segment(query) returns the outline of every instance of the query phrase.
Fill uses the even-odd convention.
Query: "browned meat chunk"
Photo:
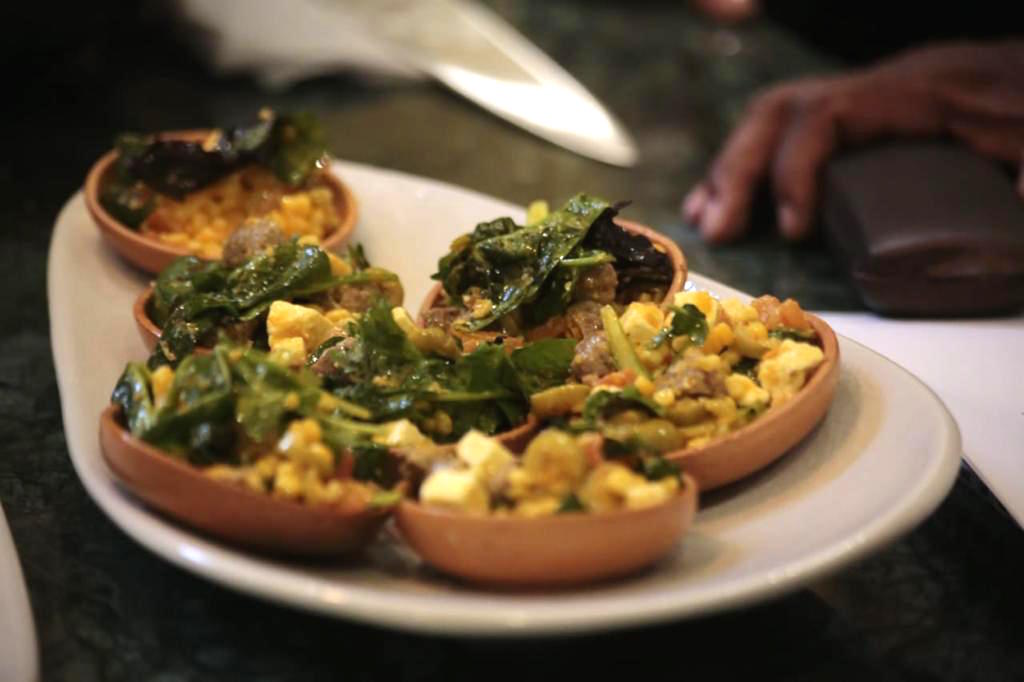
[[[618,282],[617,272],[609,262],[582,269],[574,291],[574,298],[578,301],[592,301],[602,304],[612,303],[615,299]]]
[[[681,359],[672,364],[663,374],[654,381],[655,389],[671,388],[678,396],[716,396],[725,395],[726,391],[724,378],[720,373],[705,371],[693,366],[685,359]]]
[[[577,344],[571,367],[574,376],[582,382],[594,386],[600,378],[616,370],[617,368],[611,354],[606,337],[602,330],[585,338]]]
[[[338,355],[344,356],[345,353],[358,352],[358,340],[354,337],[345,337],[329,348],[323,351],[318,359],[309,367],[313,372],[323,377],[329,377],[336,383],[342,384],[355,383],[357,377],[348,377],[341,371],[336,360]]]
[[[566,331],[569,336],[576,339],[583,339],[603,330],[603,325],[600,314],[601,304],[593,301],[585,301],[570,305],[565,314]]]
[[[270,247],[276,246],[285,240],[284,234],[274,220],[262,218],[248,220],[232,232],[224,244],[222,256],[224,263],[230,267],[236,267],[252,257]]]
[[[424,314],[424,326],[429,327],[438,327],[446,330],[450,329],[451,325],[466,311],[462,309],[454,306],[433,307]]]

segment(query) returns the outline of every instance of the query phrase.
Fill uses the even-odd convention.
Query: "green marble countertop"
[[[861,309],[820,240],[792,248],[775,238],[770,216],[759,220],[752,238],[733,246],[709,249],[679,219],[678,205],[752,92],[779,79],[836,68],[828,59],[807,49],[782,28],[760,20],[738,30],[723,30],[697,18],[681,3],[496,0],[492,5],[579,78],[624,121],[637,138],[643,160],[632,170],[614,168],[574,155],[515,128],[431,83],[363,82],[347,75],[314,79],[277,94],[262,91],[248,77],[213,77],[166,29],[166,18],[147,5],[127,11],[80,6],[30,47],[14,47],[18,96],[6,104],[7,151],[0,159],[0,272],[5,274],[0,309],[0,493],[24,567],[38,630],[44,680],[181,682],[357,679],[572,679],[611,674],[625,679],[898,680],[1023,680],[1024,536],[971,472],[964,468],[950,497],[922,527],[859,564],[774,602],[705,619],[587,637],[486,641],[415,636],[309,615],[243,596],[183,572],[144,550],[109,522],[85,493],[68,460],[49,345],[45,285],[46,251],[55,215],[118,131],[194,127],[246,118],[261,106],[313,109],[324,118],[336,156],[446,180],[516,202],[564,197],[580,190],[634,201],[626,215],[670,234],[685,249],[692,269],[744,290],[794,297],[815,309]]]

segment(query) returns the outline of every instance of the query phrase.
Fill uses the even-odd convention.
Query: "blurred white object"
[[[27,593],[17,554],[5,518],[2,507],[0,505],[0,679],[4,682],[36,682],[39,678],[37,645],[34,626]]]
[[[222,0],[180,0],[180,8],[187,18],[211,34],[210,57],[215,68],[227,72],[251,72],[267,87],[281,88],[301,79],[347,70],[382,76],[415,79],[426,77],[420,70],[409,64],[384,41],[370,34],[359,21],[346,15],[343,3],[320,0],[248,0],[241,2]]]
[[[226,2],[222,0],[181,0],[184,13],[214,36],[211,58],[220,69],[253,71],[266,85],[283,86],[294,80],[346,68],[399,77],[432,76],[455,91],[505,119],[570,150],[614,165],[631,166],[637,161],[637,148],[625,128],[575,79],[498,16],[471,0],[319,0]]]

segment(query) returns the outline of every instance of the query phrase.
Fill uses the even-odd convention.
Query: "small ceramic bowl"
[[[684,255],[675,242],[664,235],[646,226],[631,221],[615,218],[616,224],[628,231],[643,236],[662,249],[668,256],[673,268],[673,276],[665,295],[664,302],[670,302],[676,293],[682,289],[687,277],[687,265]],[[423,326],[426,313],[440,303],[444,298],[442,283],[437,283],[428,292],[419,310],[417,320],[419,325]]]
[[[222,540],[257,550],[280,554],[308,556],[332,556],[356,551],[370,542],[390,515],[390,509],[372,508],[349,508],[325,505],[308,505],[264,495],[212,479],[188,464],[132,436],[118,421],[119,408],[111,406],[104,410],[100,419],[99,437],[104,459],[119,480],[138,498],[167,515]]]
[[[674,547],[692,522],[697,507],[698,487],[692,478],[684,475],[681,489],[669,502],[647,509],[599,514],[575,513],[538,518],[498,517],[473,515],[428,506],[407,500],[400,503],[395,513],[398,527],[408,544],[429,564],[441,571],[473,582],[508,588],[568,586],[623,576],[648,566],[664,556]]]
[[[99,159],[91,168],[85,180],[84,191],[86,206],[103,237],[113,249],[127,261],[147,272],[157,274],[178,257],[191,255],[189,251],[164,244],[128,227],[109,214],[99,200],[101,185],[117,158],[117,150],[112,150]],[[354,229],[358,213],[357,203],[349,188],[330,171],[322,176],[333,191],[340,222],[337,228],[323,240],[322,247],[328,250],[332,250],[344,244]],[[202,140],[210,131],[172,131],[160,135],[165,139]]]
[[[133,315],[140,337],[148,351],[152,353],[155,349],[161,334],[161,329],[150,317],[148,313],[148,306],[154,292],[155,285],[151,284],[138,295],[133,304]]]
[[[702,492],[707,491],[741,479],[765,467],[780,457],[798,443],[823,419],[831,404],[839,377],[839,350],[836,335],[829,325],[816,316],[808,314],[807,317],[818,336],[824,355],[824,360],[813,372],[802,389],[789,401],[778,407],[773,407],[746,426],[718,438],[703,446],[676,451],[664,455],[665,459],[674,462],[695,479]]]

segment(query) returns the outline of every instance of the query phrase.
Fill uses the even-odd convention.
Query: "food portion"
[[[619,208],[597,197],[578,194],[557,211],[549,212],[544,204],[535,204],[528,213],[528,225],[518,225],[508,217],[477,225],[473,232],[458,237],[440,261],[433,278],[441,283],[444,296],[424,313],[423,324],[448,330],[468,347],[482,340],[503,339],[508,343],[551,337],[581,338],[585,327],[601,305],[639,301],[660,302],[674,279],[674,266],[664,247],[641,235],[625,230],[613,221]]]
[[[145,313],[162,331],[151,365],[179,362],[197,347],[212,347],[222,335],[236,342],[250,342],[258,348],[274,351],[286,364],[301,365],[314,350],[326,340],[341,335],[347,323],[359,317],[379,297],[395,305],[401,304],[404,292],[396,274],[369,264],[360,246],[352,247],[343,259],[303,239],[289,238],[272,226],[250,226],[236,231],[228,241],[228,256],[222,261],[205,261],[193,256],[179,258],[158,275]]]
[[[620,313],[610,305],[600,309],[600,327],[595,323],[577,346],[573,362],[574,381],[532,395],[531,407],[538,418],[566,425],[573,432],[598,432],[604,437],[606,451],[623,455],[663,453],[698,447],[748,424],[771,408],[783,405],[799,392],[814,369],[824,361],[824,353],[809,321],[797,302],[764,295],[748,304],[732,298],[719,301],[704,291],[678,292],[671,306],[663,307],[647,302],[633,302]]]
[[[124,426],[136,437],[200,469],[217,480],[282,499],[311,504],[330,504],[352,509],[398,502],[397,475],[389,454],[389,439],[406,425],[398,423],[369,424],[359,420],[366,412],[324,390],[316,376],[307,370],[286,368],[259,350],[224,344],[216,347],[211,354],[192,354],[173,369],[167,364],[151,370],[141,363],[128,363],[113,392],[111,402],[119,406]]]
[[[460,439],[455,449],[456,458],[435,468],[420,486],[419,499],[422,504],[473,514],[535,518],[567,513],[605,513],[614,511],[642,509],[666,503],[680,488],[679,469],[661,460],[648,460],[640,473],[620,463],[604,460],[601,451],[601,438],[593,434],[575,435],[552,427],[541,432],[532,439],[521,456],[514,455],[495,439],[476,431],[470,431]]]
[[[361,317],[348,323],[341,334],[325,342],[308,360],[311,368],[336,395],[365,409],[373,420],[407,419],[437,442],[451,442],[473,429],[494,435],[522,425],[527,419],[530,395],[567,381],[573,351],[572,340],[546,339],[512,349],[497,343],[479,343],[471,352],[463,353],[453,339],[437,328],[422,329],[414,325],[407,312],[379,298]]]
[[[231,252],[226,243],[233,232],[243,225],[269,225],[285,235],[326,239],[340,224],[334,189],[326,176],[326,145],[318,122],[309,114],[277,115],[264,109],[255,125],[211,131],[204,139],[185,139],[180,136],[124,134],[117,141],[118,158],[100,187],[100,202],[109,214],[125,225],[167,246],[184,249],[202,258],[214,261]]]

